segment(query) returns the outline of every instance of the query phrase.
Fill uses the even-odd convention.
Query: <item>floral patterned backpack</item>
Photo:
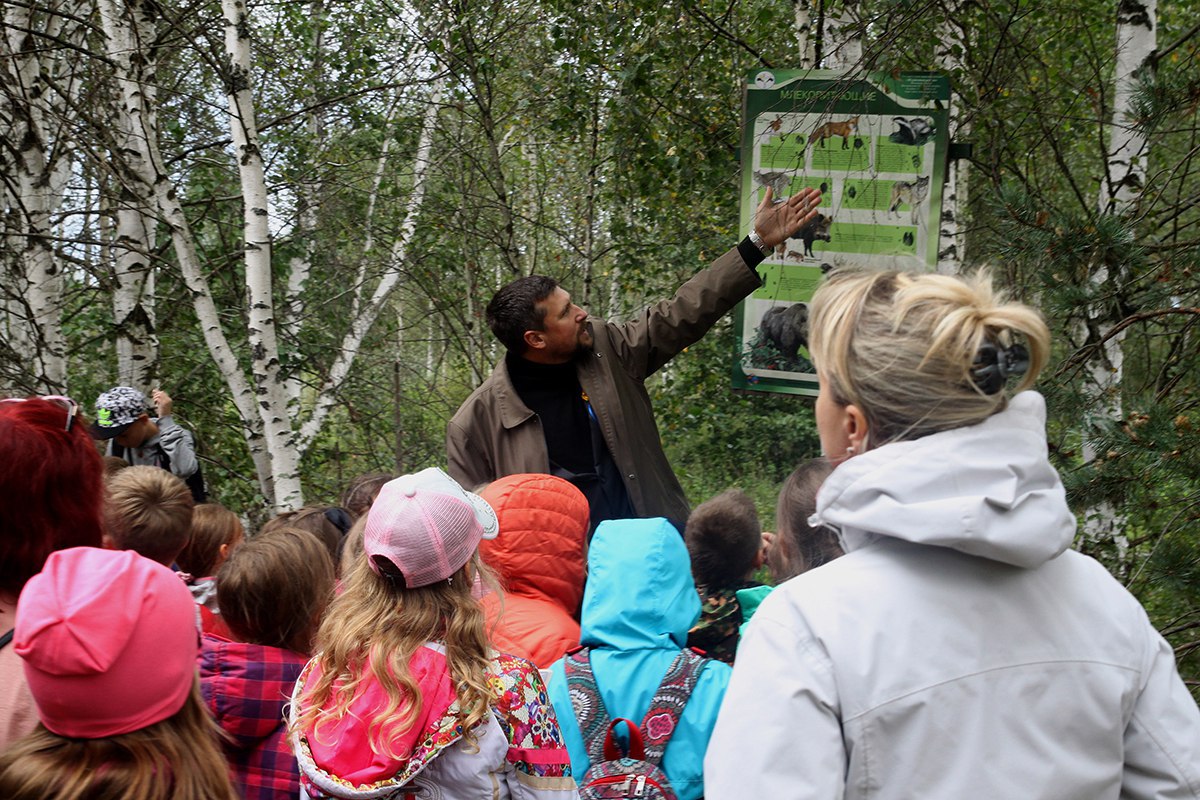
[[[682,650],[669,667],[640,726],[625,718],[610,719],[596,685],[587,648],[567,655],[564,663],[569,695],[587,750],[591,765],[578,782],[580,799],[585,800],[617,800],[621,798],[643,798],[647,800],[677,800],[677,796],[660,765],[666,748],[703,669],[709,661],[690,650]],[[628,727],[629,745],[623,752],[614,732],[622,722]]]

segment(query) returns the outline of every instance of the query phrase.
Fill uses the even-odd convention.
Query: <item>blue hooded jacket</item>
[[[689,556],[681,535],[666,519],[609,520],[599,524],[587,555],[589,570],[581,614],[581,644],[591,649],[590,660],[601,696],[610,717],[624,717],[640,724],[669,665],[686,643],[688,631],[698,618],[701,606],[693,581]],[[732,670],[723,663],[711,661],[706,666],[665,752],[662,767],[680,800],[697,800],[703,796],[703,759]],[[549,692],[570,754],[573,771],[578,781],[591,765],[568,694],[563,659],[553,664]]]

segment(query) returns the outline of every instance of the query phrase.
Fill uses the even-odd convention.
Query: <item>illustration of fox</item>
[[[761,144],[769,144],[772,137],[781,135],[781,132],[783,120],[783,116],[776,116],[759,135],[759,140]],[[782,136],[780,138],[787,138]]]
[[[818,142],[821,147],[825,147],[825,140],[834,136],[842,137],[842,149],[849,149],[849,138],[857,132],[859,116],[855,116],[841,121],[831,121],[823,124],[814,129],[809,140],[809,144],[815,146]]]

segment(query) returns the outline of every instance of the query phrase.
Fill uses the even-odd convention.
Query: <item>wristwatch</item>
[[[764,256],[768,255],[772,252],[773,247],[767,245],[762,238],[753,227],[752,227],[748,234],[748,237],[751,243],[760,250]]]

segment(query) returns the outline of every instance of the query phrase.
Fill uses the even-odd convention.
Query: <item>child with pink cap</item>
[[[578,796],[559,726],[537,669],[526,660],[495,654],[487,638],[484,614],[471,589],[482,568],[476,553],[481,540],[498,534],[497,516],[482,498],[461,488],[440,469],[432,468],[385,483],[368,514],[363,536],[363,555],[345,577],[345,590],[331,605],[317,634],[317,653],[297,681],[290,717],[293,746],[300,766],[302,798],[379,798],[417,793],[446,798],[486,797],[567,800]]]
[[[171,570],[134,552],[81,547],[51,553],[42,572],[28,581],[18,602],[14,649],[20,655],[41,723],[34,732],[11,745],[0,757],[0,796],[11,800],[98,797],[118,797],[134,800],[232,800],[236,797],[218,743],[218,732],[200,700],[195,663],[200,648],[195,608],[190,592]]]

